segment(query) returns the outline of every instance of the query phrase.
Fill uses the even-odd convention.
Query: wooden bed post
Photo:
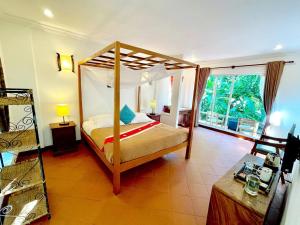
[[[113,133],[114,137],[113,150],[113,190],[116,195],[120,192],[120,42],[116,41],[118,42],[115,42],[115,52],[114,73],[114,124]]]
[[[141,86],[138,86],[137,91],[137,112],[140,112],[141,108]]]
[[[80,122],[80,129],[82,128],[83,118],[83,114],[82,99],[82,94],[81,79],[81,68],[79,63],[78,65],[78,90],[79,102],[79,106]]]
[[[195,81],[194,86],[193,99],[192,104],[191,119],[189,128],[188,141],[187,145],[185,158],[188,159],[190,158],[192,145],[193,133],[194,126],[195,122],[196,109],[199,108],[196,106],[196,102],[198,94],[198,90],[199,72],[199,66],[198,64],[196,68]]]

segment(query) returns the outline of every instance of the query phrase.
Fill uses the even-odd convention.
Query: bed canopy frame
[[[116,41],[89,57],[83,60],[78,63],[78,78],[79,100],[80,124],[81,135],[113,174],[113,190],[116,195],[120,192],[120,174],[125,171],[155,159],[169,153],[186,147],[186,159],[190,158],[194,123],[196,106],[196,102],[198,91],[196,87],[199,79],[199,65],[180,59],[144,49]],[[120,158],[120,66],[121,62],[127,67],[133,70],[141,70],[149,68],[159,64],[163,64],[167,70],[187,69],[196,68],[194,89],[192,105],[191,122],[189,128],[189,132],[187,141],[175,146],[126,162],[121,163]],[[103,153],[86,132],[82,129],[83,118],[81,74],[81,66],[92,67],[96,67],[114,70],[114,121],[113,134],[114,138],[113,147],[113,165],[108,161]]]

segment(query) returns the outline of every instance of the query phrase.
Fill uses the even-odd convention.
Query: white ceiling
[[[192,57],[203,60],[245,56],[271,53],[276,44],[281,43],[284,48],[280,51],[291,51],[300,49],[300,0],[294,0],[172,0],[84,0],[0,0],[0,9],[3,13],[54,26],[85,35],[94,40],[98,40],[102,43],[109,43],[116,40],[163,52],[169,54],[183,54],[187,59]],[[50,8],[54,14],[54,18],[50,19],[43,15],[43,8]]]

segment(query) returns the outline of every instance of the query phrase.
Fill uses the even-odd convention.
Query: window
[[[200,111],[199,122],[207,125],[244,133],[253,136],[257,135],[261,131],[265,118],[265,113],[262,98],[262,93],[264,81],[264,77],[259,75],[210,75],[208,79],[204,94],[200,103]]]

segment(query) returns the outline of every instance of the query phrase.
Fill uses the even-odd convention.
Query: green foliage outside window
[[[205,120],[206,116],[205,112],[213,112],[225,117],[229,106],[229,118],[245,118],[258,121],[263,122],[265,118],[265,114],[261,92],[262,86],[262,77],[258,75],[251,75],[229,76],[217,76],[211,75],[208,79],[204,95],[203,95],[200,107],[201,114],[200,115],[202,120]],[[231,90],[233,95],[230,97]],[[215,90],[215,97],[214,94],[214,88]],[[234,85],[232,90],[232,84]]]

